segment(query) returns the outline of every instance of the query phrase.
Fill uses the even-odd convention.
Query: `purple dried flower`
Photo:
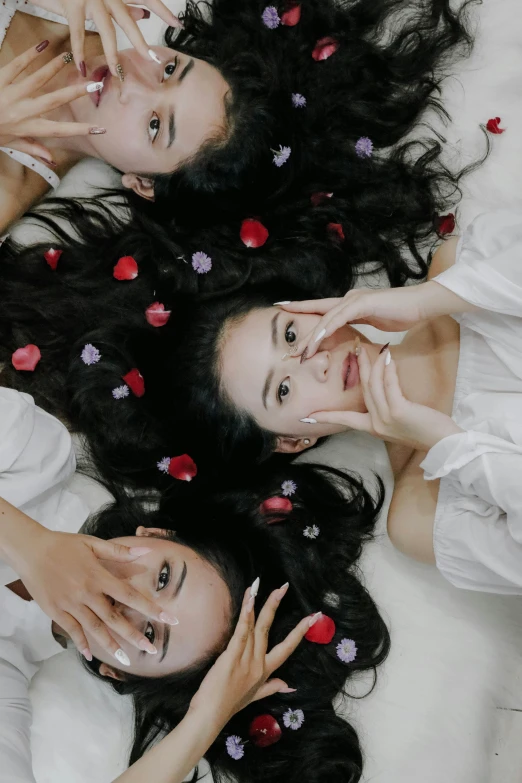
[[[293,730],[298,730],[302,726],[305,719],[304,716],[304,712],[300,709],[293,710],[289,708],[283,715],[283,722],[286,728],[289,728]]]
[[[357,653],[357,648],[355,643],[353,640],[345,638],[337,645],[336,649],[338,658],[345,663],[349,663],[355,660]]]
[[[113,398],[117,400],[125,398],[129,396],[129,387],[125,384],[120,386],[113,389],[112,394]]]
[[[280,145],[279,151],[275,150],[271,150],[274,154],[273,161],[276,166],[280,167],[287,162],[290,156],[291,152],[291,148],[286,146],[284,147]]]
[[[371,158],[373,151],[373,144],[370,138],[366,137],[362,137],[358,139],[355,145],[355,151],[358,157],[363,158]]]
[[[83,349],[81,353],[81,358],[83,362],[87,365],[92,365],[96,363],[101,359],[101,355],[98,349],[91,344],[86,344]]]
[[[158,462],[157,463],[157,468],[162,472],[168,475],[171,458],[169,457],[164,457]]]
[[[262,15],[262,19],[265,26],[270,29],[274,29],[278,27],[281,21],[277,10],[274,6],[269,6],[264,9]]]
[[[307,105],[307,101],[305,97],[301,94],[297,93],[292,93],[291,100],[292,98],[292,103],[295,108],[301,108],[306,106]]]
[[[282,483],[281,487],[283,496],[289,497],[296,493],[297,487],[296,483],[292,480],[287,480]]]
[[[303,531],[303,536],[310,539],[316,539],[318,536],[320,532],[320,528],[316,525],[315,524],[311,526],[307,526]]]
[[[240,760],[244,755],[244,745],[242,741],[241,737],[232,735],[227,738],[226,743],[226,748],[228,755],[235,760]]]
[[[203,252],[199,251],[192,255],[192,266],[195,271],[199,274],[203,274],[207,273],[211,270],[212,266],[212,261],[210,257]]]

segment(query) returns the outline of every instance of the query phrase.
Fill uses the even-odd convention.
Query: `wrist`
[[[230,719],[231,715],[225,713],[223,709],[218,705],[208,704],[200,704],[194,705],[190,704],[186,718],[194,718],[200,728],[209,734],[218,735]]]
[[[421,302],[422,320],[434,318],[444,315],[450,315],[465,312],[476,309],[474,306],[437,281],[433,280],[421,284],[422,292]]]
[[[45,528],[37,522],[6,501],[0,498],[0,558],[16,569],[21,559],[21,554],[29,546],[34,547],[37,537],[43,532],[47,532]]]

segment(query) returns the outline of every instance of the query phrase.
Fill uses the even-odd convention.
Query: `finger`
[[[173,27],[183,27],[183,24],[180,19],[169,10],[161,0],[147,0],[147,2],[143,2],[144,5],[167,24]]]
[[[14,58],[6,65],[0,69],[0,89],[12,83],[41,53],[46,47],[45,45],[42,49],[43,42],[36,47],[34,45],[21,54]]]
[[[70,3],[68,7],[68,22],[70,37],[71,48],[76,65],[81,74],[85,78],[86,74],[84,56],[85,26],[85,8],[83,4],[79,5]]]
[[[374,434],[372,419],[369,413],[364,413],[349,411],[322,411],[313,413],[309,420],[311,420],[311,427],[315,424],[328,424],[345,427],[347,429],[368,432]],[[314,434],[312,428],[310,433]]]
[[[259,658],[266,655],[269,633],[276,613],[281,601],[288,590],[288,583],[287,583],[271,593],[260,612],[255,627],[255,655]]]
[[[298,346],[303,348],[302,357],[306,358],[310,358],[318,351],[323,340],[335,332],[338,327],[332,328],[331,323],[336,317],[339,322],[339,326],[345,325],[344,312],[346,306],[341,299],[341,303],[336,305],[322,317],[310,334],[306,339],[305,344]],[[339,320],[339,312],[341,314]]]
[[[20,105],[21,119],[43,115],[75,100],[86,95],[88,85],[85,83],[74,84],[32,99],[23,101]]]
[[[90,652],[89,645],[86,637],[81,625],[73,616],[66,612],[63,612],[56,616],[56,621],[71,639],[77,650],[89,660],[92,660],[92,656]]]
[[[328,298],[324,299],[316,299],[300,301],[282,302],[276,302],[275,305],[288,312],[299,313],[307,313],[323,315],[330,311],[334,307],[340,303],[341,298]]]
[[[113,18],[128,38],[131,44],[142,57],[148,61],[151,59],[148,53],[149,48],[137,24],[132,18],[126,6],[117,0],[116,2],[108,2],[108,6]]]
[[[85,123],[71,122],[57,122],[39,118],[25,120],[17,125],[17,133],[21,136],[28,136],[61,138],[77,136],[83,136],[91,134],[106,133],[105,129],[94,127]]]
[[[109,630],[128,642],[133,646],[140,650],[153,654],[157,653],[157,648],[151,643],[149,639],[130,623],[104,596],[89,604],[89,608]]]
[[[111,18],[103,2],[95,0],[94,7],[91,15],[101,39],[102,46],[107,60],[107,64],[111,72],[116,78],[120,79],[121,77],[118,71],[118,58],[116,32]]]
[[[100,592],[129,608],[133,609],[141,614],[145,617],[152,618],[170,625],[176,625],[180,623],[175,616],[165,612],[161,606],[145,596],[135,588],[127,582],[122,581],[108,572],[107,570],[100,566],[99,573],[99,584]]]
[[[236,627],[227,647],[227,649],[236,655],[241,656],[244,652],[249,637],[253,635],[255,620],[251,596],[251,588],[249,587],[245,592],[242,606],[239,618]]]
[[[252,699],[253,702],[262,699],[267,698],[279,692],[288,693],[293,692],[297,689],[292,689],[287,686],[286,682],[277,678],[269,680],[261,686]]]
[[[287,636],[284,640],[274,647],[266,657],[266,669],[270,674],[277,670],[288,658],[296,649],[310,628],[311,617],[307,616],[301,620],[298,624]]]
[[[21,138],[9,144],[10,147],[25,153],[34,157],[39,158],[46,162],[49,165],[54,166],[56,165],[51,152],[46,146],[34,140],[34,139]]]
[[[106,560],[111,560],[119,562],[129,562],[150,553],[153,550],[149,547],[129,547],[119,544],[94,537],[86,537],[89,545],[96,556],[101,559]]]
[[[398,376],[395,361],[391,357],[388,365],[384,364],[384,391],[390,411],[393,416],[393,411],[397,409],[405,400]]]
[[[82,611],[75,611],[75,619],[81,625],[83,632],[91,637],[99,644],[101,648],[123,665],[130,665],[130,661],[117,641],[113,638],[104,622],[98,617],[87,607],[83,607]]]
[[[384,378],[385,362],[387,351],[383,351],[377,358],[374,363],[370,373],[369,386],[376,414],[382,423],[389,419],[389,408],[384,388]]]

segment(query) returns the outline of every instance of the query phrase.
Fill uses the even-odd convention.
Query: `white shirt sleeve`
[[[503,211],[478,216],[464,233],[458,244],[456,263],[433,279],[465,300],[484,310],[513,316],[522,317],[522,219],[522,213]]]

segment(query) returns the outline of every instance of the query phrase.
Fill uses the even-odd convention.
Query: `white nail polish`
[[[322,612],[317,612],[310,618],[309,623],[309,627],[312,627],[322,615]]]
[[[301,422],[305,423],[316,424],[317,422],[317,420],[313,418],[308,417],[300,420]]]
[[[260,579],[258,576],[255,581],[253,583],[250,589],[250,594],[251,598],[255,598],[257,596],[259,588],[260,583]]]
[[[86,87],[86,91],[89,93],[93,93],[97,91],[101,91],[103,88],[104,84],[103,80],[99,82],[93,82],[89,83]]]
[[[387,350],[385,361],[385,365],[389,365],[391,361],[391,354],[389,350]]]
[[[272,306],[285,305],[290,304],[291,302],[290,300],[287,300],[283,301],[274,303],[274,305]]]
[[[123,665],[126,666],[130,666],[130,660],[126,653],[125,654],[124,650],[120,648],[114,653],[114,657]]]
[[[178,618],[165,612],[161,612],[159,616],[159,620],[162,622],[172,626],[175,626],[179,624],[179,622]]]
[[[151,49],[149,49],[148,52],[149,55],[152,60],[158,64],[161,64],[161,60],[160,59],[155,52]]]
[[[314,341],[314,343],[316,343],[320,341],[325,336],[326,332],[326,330],[324,329],[322,329],[317,336]]]

